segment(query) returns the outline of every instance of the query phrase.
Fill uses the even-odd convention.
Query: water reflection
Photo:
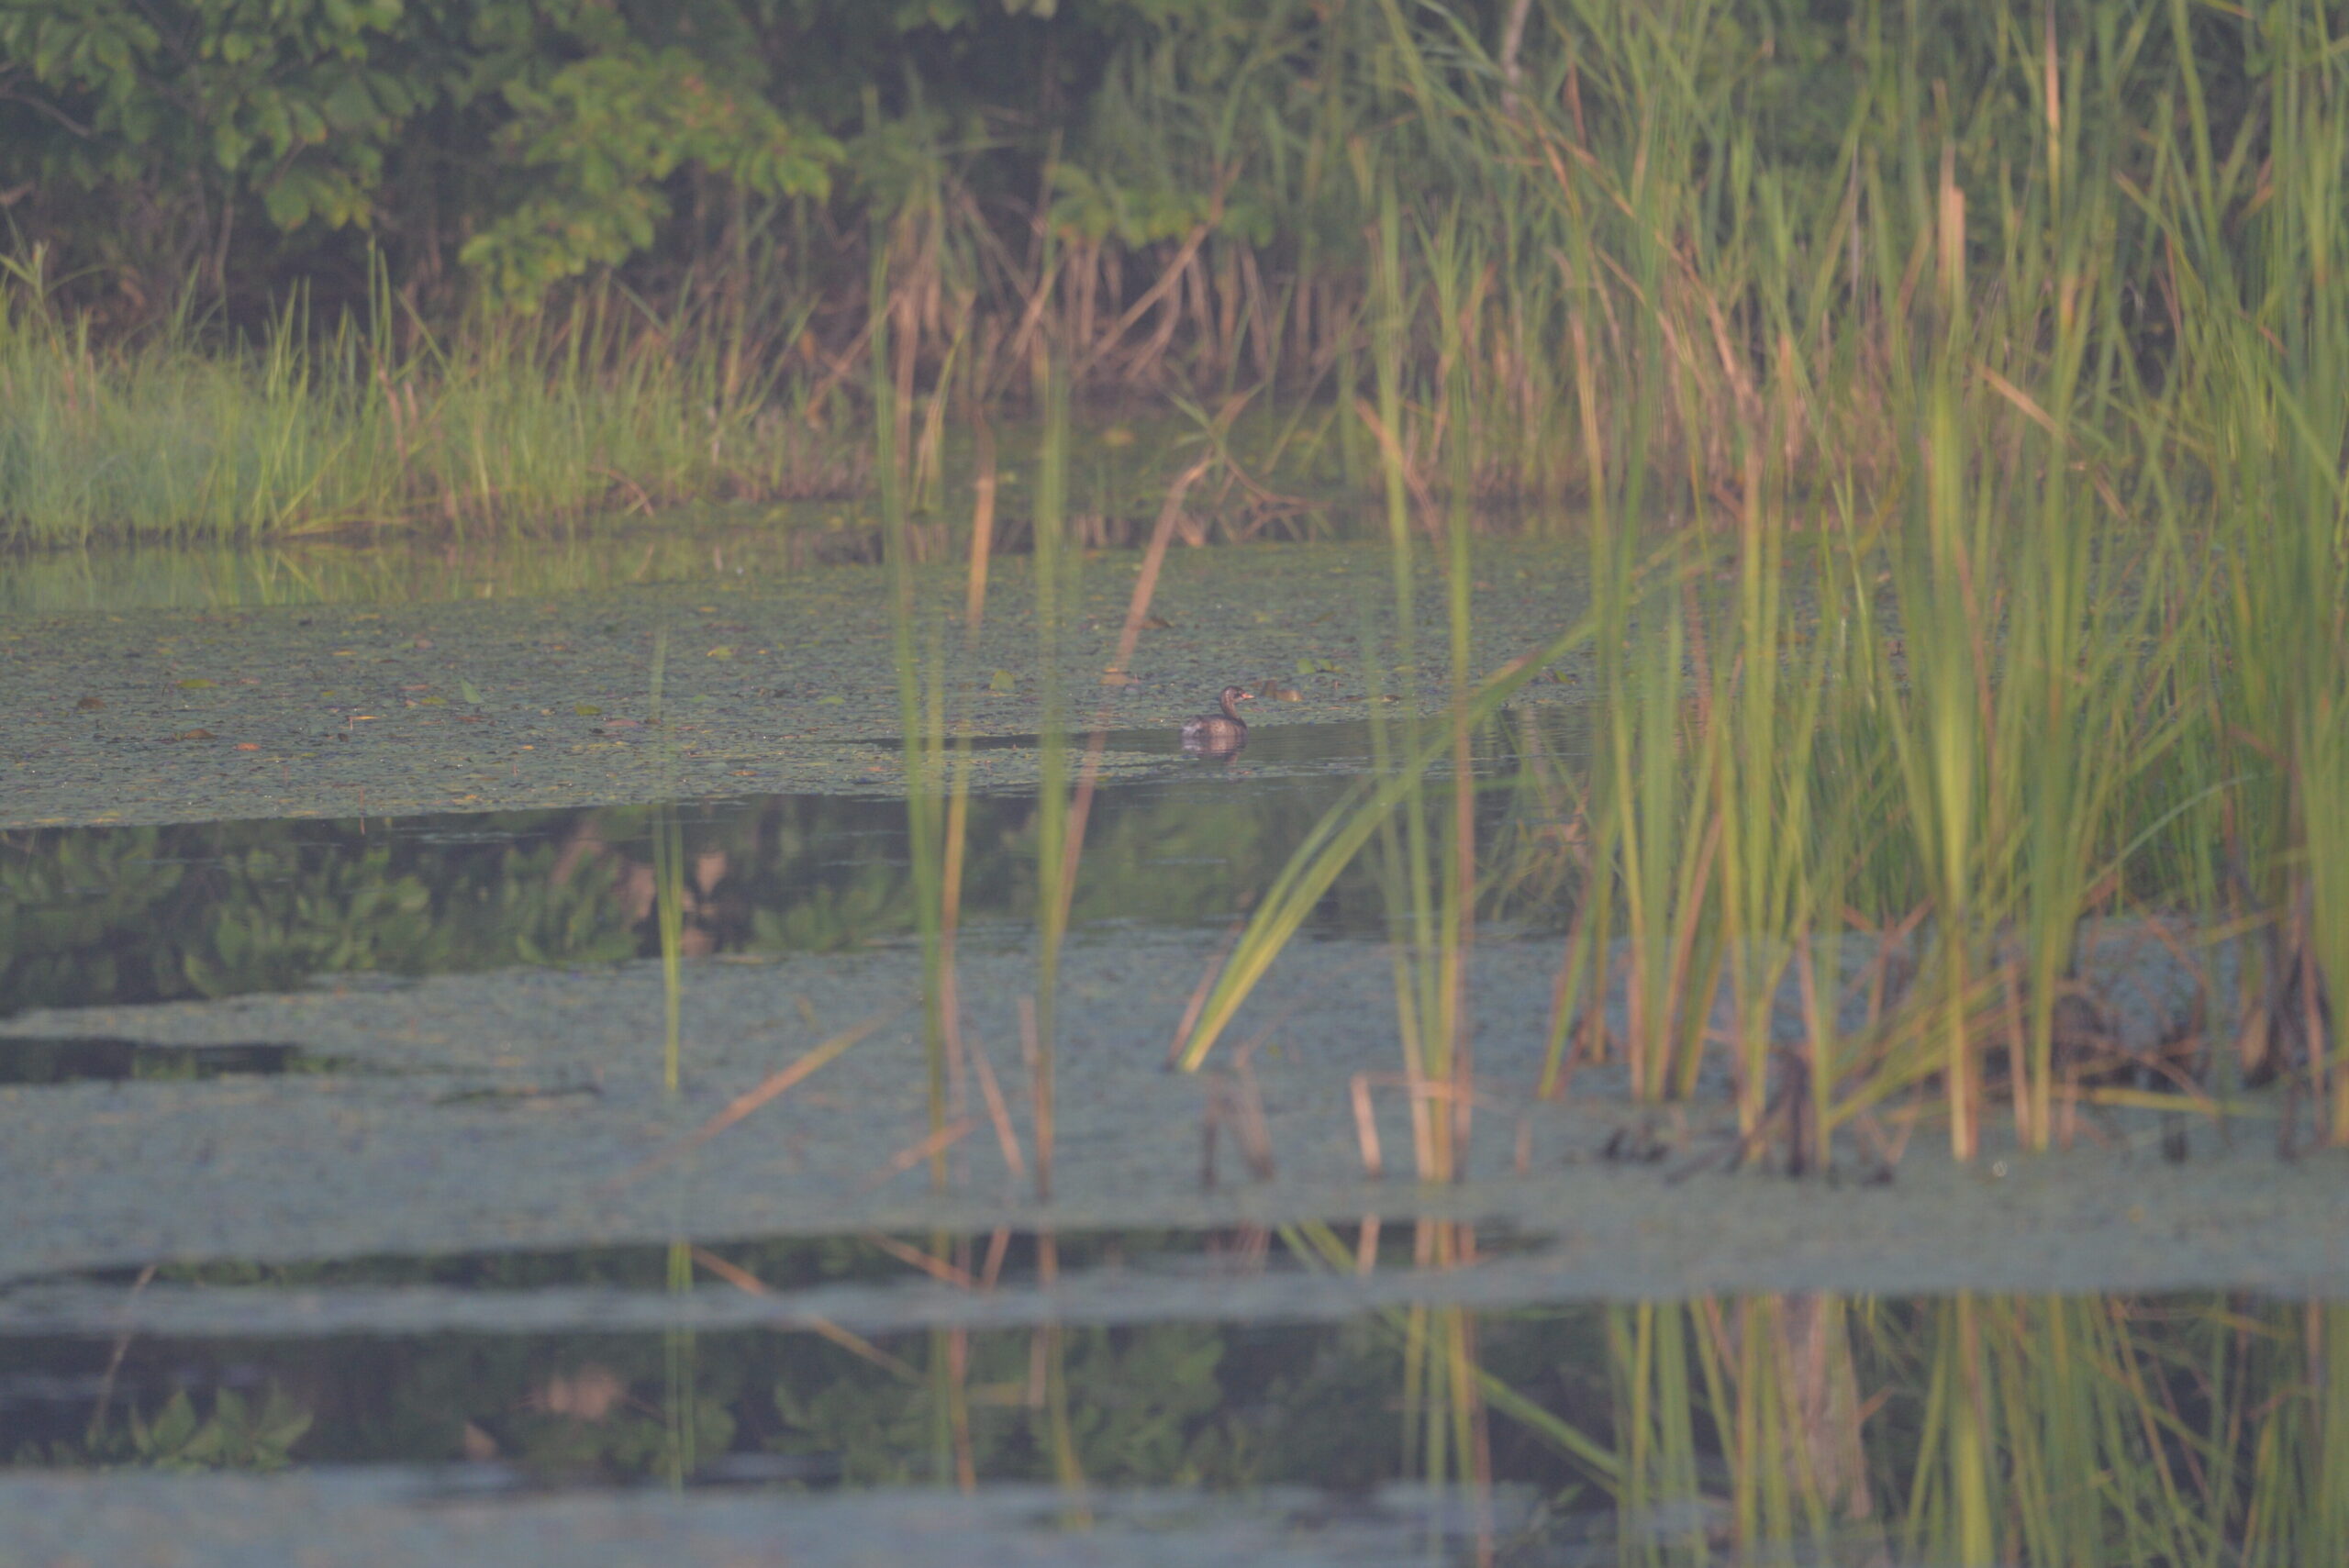
[[[2349,1380],[2334,1367],[2349,1309],[2231,1295],[1852,1298],[1784,1294],[1623,1305],[1561,1303],[1497,1310],[1411,1304],[1304,1321],[1271,1316],[986,1326],[985,1301],[1052,1268],[1356,1272],[1475,1267],[1474,1231],[1435,1225],[1151,1235],[1051,1238],[840,1239],[471,1264],[463,1287],[495,1294],[585,1271],[617,1290],[729,1292],[879,1278],[918,1251],[972,1303],[969,1324],[866,1332],[852,1317],[723,1331],[300,1333],[264,1324],[250,1338],[31,1336],[0,1340],[0,1446],[18,1469],[92,1463],[262,1470],[286,1465],[429,1466],[471,1489],[665,1480],[710,1487],[1049,1486],[1064,1498],[1195,1487],[1238,1495],[1286,1485],[1353,1498],[1451,1495],[1431,1561],[1901,1563],[2337,1562],[2349,1540]],[[126,1293],[261,1283],[332,1297],[358,1284],[452,1283],[449,1262],[380,1260],[324,1269],[170,1269],[111,1286]]]
[[[836,951],[909,934],[917,925],[903,804],[892,800],[811,795],[648,806],[384,818],[21,830],[0,836],[0,1015],[30,1007],[129,1004],[293,988],[311,976],[373,971],[407,976],[544,963],[595,963],[659,954],[665,867],[681,954]],[[1241,757],[1185,762],[1174,729],[1110,733],[1109,751],[1166,756],[1165,770],[1101,784],[1093,808],[1071,913],[1072,927],[1222,925],[1256,895],[1371,754],[1367,725],[1257,726]],[[1028,794],[971,796],[959,925],[967,942],[1032,923],[1037,800]],[[1479,806],[1486,840],[1499,851],[1543,833],[1544,798],[1507,785],[1577,740],[1555,717],[1508,717],[1479,739],[1479,764],[1497,787]],[[1331,932],[1383,932],[1386,912],[1369,872],[1345,876],[1324,902],[1315,929]],[[1552,884],[1527,874],[1520,854],[1495,882],[1501,914],[1549,922]]]
[[[348,1064],[310,1055],[295,1043],[260,1042],[211,1046],[170,1046],[117,1038],[16,1036],[0,1038],[0,1086],[140,1080],[196,1080],[242,1074],[272,1075],[294,1072],[348,1071]]]
[[[135,547],[33,551],[11,556],[0,578],[0,615],[26,615],[162,608],[212,610],[279,605],[409,603],[594,594],[651,584],[697,584],[715,591],[849,562],[873,562],[881,557],[875,530],[841,507],[787,506],[645,527],[609,521],[530,534],[440,535],[406,528],[360,531],[340,538],[259,545],[152,543]]]

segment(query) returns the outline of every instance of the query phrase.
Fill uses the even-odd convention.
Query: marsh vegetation
[[[1467,1521],[1413,1518],[1455,1561],[2294,1563],[2349,1553],[2340,1308],[2245,1296],[1753,1294],[1475,1311],[1443,1295],[1508,1245],[1428,1197],[1506,1164],[1496,1126],[1599,1097],[1618,1122],[1596,1160],[1686,1181],[1893,1182],[1921,1138],[1952,1182],[2152,1128],[2180,1162],[2199,1138],[2332,1162],[2349,1140],[2349,41],[2336,6],[2087,0],[2035,6],[1194,4],[739,14],[671,39],[628,12],[550,18],[567,62],[485,91],[376,95],[356,163],[320,136],[218,140],[201,212],[146,217],[198,239],[162,280],[96,240],[81,203],[170,187],[180,131],[92,106],[213,69],[0,24],[65,134],[143,157],[56,163],[0,290],[0,521],[20,550],[164,541],[266,563],[300,534],[428,529],[450,550],[518,550],[616,512],[651,530],[711,502],[752,531],[817,497],[849,543],[737,552],[794,573],[859,562],[895,704],[890,797],[643,804],[497,826],[473,845],[269,824],[12,833],[0,863],[0,1010],[221,998],[339,973],[659,962],[659,1144],[617,1186],[730,1138],[894,1025],[834,1018],[751,1083],[698,1085],[692,997],[702,961],[907,944],[920,1124],[867,1160],[962,1211],[981,1145],[1016,1183],[1024,1228],[722,1247],[702,1235],[587,1272],[677,1314],[656,1336],[373,1347],[381,1376],[273,1342],[267,1387],[113,1399],[124,1338],[87,1421],[22,1423],[27,1465],[454,1459],[685,1484],[755,1450],[787,1485],[1049,1482],[1071,1529],[1115,1486],[1457,1485]],[[1282,1296],[1261,1320],[1156,1322],[1114,1293],[1129,1246],[1043,1227],[1092,1122],[1064,1095],[1091,996],[1064,994],[1073,952],[1130,924],[1218,933],[1166,1036],[1197,1088],[1205,1157],[1281,1200],[1261,1068],[1287,1018],[1262,993],[1307,942],[1343,937],[1378,961],[1365,993],[1397,1053],[1321,1086],[1359,1131],[1362,1175],[1421,1190],[1409,1223],[1297,1214],[1214,1239],[1232,1278],[1411,1283],[1379,1305]],[[1324,609],[1344,648],[1297,662],[1364,715],[1340,767],[1278,792],[1240,754],[1163,794],[1130,765],[1119,694],[1151,679],[1171,555],[1342,538],[1364,566]],[[809,1293],[790,1339],[696,1329],[696,1295],[806,1293],[884,1266],[994,1304],[1008,1261],[1033,1323],[836,1321]],[[156,1260],[123,1311],[196,1311],[203,1289],[435,1285],[435,1264]],[[1480,949],[1546,954],[1541,1038],[1479,1062]],[[1478,614],[1497,539],[1571,563],[1575,592],[1537,628]],[[481,159],[448,241],[357,221],[406,213],[460,144]],[[2095,955],[2126,931],[2188,998],[2145,1029]],[[906,67],[849,105],[793,48]],[[650,743],[676,745],[666,623],[643,669]],[[979,1037],[973,951],[1023,976]],[[977,759],[1014,730],[1035,787],[992,789]],[[378,17],[334,48],[406,60],[408,21]],[[1237,669],[1264,738],[1292,672]],[[1016,725],[980,647],[1026,649]],[[1685,1117],[1726,1105],[1727,1142],[1694,1158]],[[300,50],[280,39],[263,73],[298,106]],[[94,1350],[20,1337],[8,1353],[45,1364]],[[597,103],[644,108],[624,139]]]

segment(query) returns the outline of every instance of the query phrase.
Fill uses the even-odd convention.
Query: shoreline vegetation
[[[1778,530],[1845,499],[1883,509],[1920,483],[1931,384],[1946,371],[1965,468],[2016,483],[2054,450],[2103,506],[2144,518],[2154,483],[2187,523],[2220,506],[2226,424],[2240,395],[2272,413],[2277,447],[2325,448],[2318,387],[2341,141],[2337,18],[2312,2],[2243,16],[2096,0],[1983,19],[1929,4],[1795,7],[1559,0],[1252,7],[1189,0],[1146,7],[1072,4],[1063,18],[932,6],[941,20],[774,21],[755,39],[538,39],[570,66],[464,101],[473,126],[431,118],[431,81],[303,130],[304,48],[420,72],[398,21],[353,14],[351,39],[243,40],[258,63],[216,82],[161,39],[28,8],[0,37],[25,85],[0,105],[15,162],[0,324],[0,527],[17,544],[151,537],[256,538],[361,523],[529,529],[596,512],[869,493],[874,417],[885,405],[911,506],[962,520],[980,462],[948,494],[942,453],[995,424],[1041,417],[1046,361],[1058,361],[1074,404],[1178,415],[1248,478],[1241,498],[1375,495],[1391,448],[1422,511],[1453,491],[1573,517],[1625,487],[1662,515],[1725,528],[1754,507]],[[134,124],[109,95],[204,90],[262,125],[199,152],[177,106]],[[470,210],[405,227],[421,173],[465,140],[484,166]],[[822,48],[844,74],[900,72],[846,103]],[[975,85],[946,61],[1029,61]],[[1378,363],[1380,332],[1400,335],[1389,409]],[[1246,452],[1225,441],[1244,406]]]

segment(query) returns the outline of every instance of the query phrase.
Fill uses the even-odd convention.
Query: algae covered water
[[[1718,1061],[1666,1102],[1602,1053],[1540,1096],[1583,907],[1594,733],[1575,666],[1466,733],[1467,790],[1431,769],[1427,822],[1466,828],[1477,894],[1464,984],[1475,1093],[1455,1105],[1408,1073],[1408,844],[1353,860],[1319,892],[1201,1074],[1168,1071],[1188,1018],[1286,865],[1441,706],[1409,708],[1329,625],[1268,626],[1225,562],[1169,592],[1183,636],[1162,679],[1084,692],[1085,722],[1039,734],[1036,693],[976,659],[958,841],[952,1063],[930,1098],[925,855],[876,643],[878,576],[853,564],[780,591],[600,585],[593,601],[285,608],[268,628],[183,607],[13,645],[20,687],[63,739],[32,741],[0,861],[0,1172],[15,1199],[0,1251],[0,1495],[22,1561],[639,1562],[647,1539],[680,1562],[1837,1562],[2285,1561],[2328,1540],[2339,1381],[2324,1373],[2349,1281],[2333,1157],[2276,1158],[2281,1100],[2223,1115],[2157,1090],[2159,1052],[2076,1106],[2071,1153],[2029,1158],[2008,1138],[1961,1165],[1899,1106],[1838,1133],[1831,1169],[1789,1181],[1776,1140],[1757,1152]],[[2124,919],[2085,933],[2075,980],[2116,1042],[2172,1040],[2244,984],[2229,952],[2189,964],[2190,929]],[[1045,793],[1091,775],[1046,1056],[1035,1010]],[[1820,940],[1838,1027],[1864,1037],[1925,951],[1917,932]],[[1186,755],[1174,731],[1215,669],[1263,691],[1239,755]],[[780,646],[774,621],[826,606],[847,628],[800,687],[737,669]],[[1492,625],[1539,624],[1551,589],[1499,551]],[[39,822],[83,767],[150,782],[71,821]],[[1606,1030],[1629,1034],[1642,984],[1627,944],[1593,1004]],[[1818,1014],[1787,971],[1765,1022],[1793,1051]],[[1264,555],[1325,588],[1366,568],[1330,548]],[[1457,1136],[1448,1181],[1415,1179],[1432,1105]],[[1717,951],[1716,1035],[1736,1030],[1735,954]]]
[[[13,939],[0,957],[0,1016],[31,1007],[225,996],[357,973],[407,977],[519,964],[607,963],[655,952],[654,821],[674,821],[687,862],[681,939],[692,955],[842,951],[912,935],[916,925],[905,806],[896,799],[813,792],[646,806],[15,830],[0,871],[0,915]],[[1172,728],[1105,732],[1109,781],[1100,790],[1073,908],[1079,932],[1222,926],[1240,915],[1323,813],[1372,762],[1366,723],[1259,723],[1246,750],[1232,757],[1186,758]],[[1035,795],[999,787],[970,796],[972,853],[962,919],[974,940],[1023,932],[1031,921]],[[1539,709],[1509,717],[1477,737],[1480,763],[1497,788],[1483,808],[1493,843],[1556,828],[1553,805],[1508,797],[1504,786],[1527,755],[1558,756],[1583,743],[1571,714]],[[1330,894],[1315,929],[1358,935],[1384,929],[1376,891],[1357,875]],[[974,755],[1033,771],[1039,737],[1008,735],[976,740]],[[1553,922],[1557,912],[1523,899],[1514,916]],[[834,749],[862,759],[878,749],[870,741],[843,740]]]

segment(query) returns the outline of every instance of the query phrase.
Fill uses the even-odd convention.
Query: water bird
[[[1186,720],[1181,728],[1181,740],[1185,749],[1212,754],[1227,754],[1236,751],[1247,743],[1248,726],[1236,710],[1239,702],[1254,700],[1253,695],[1239,685],[1226,685],[1219,694],[1220,713],[1198,716]]]

